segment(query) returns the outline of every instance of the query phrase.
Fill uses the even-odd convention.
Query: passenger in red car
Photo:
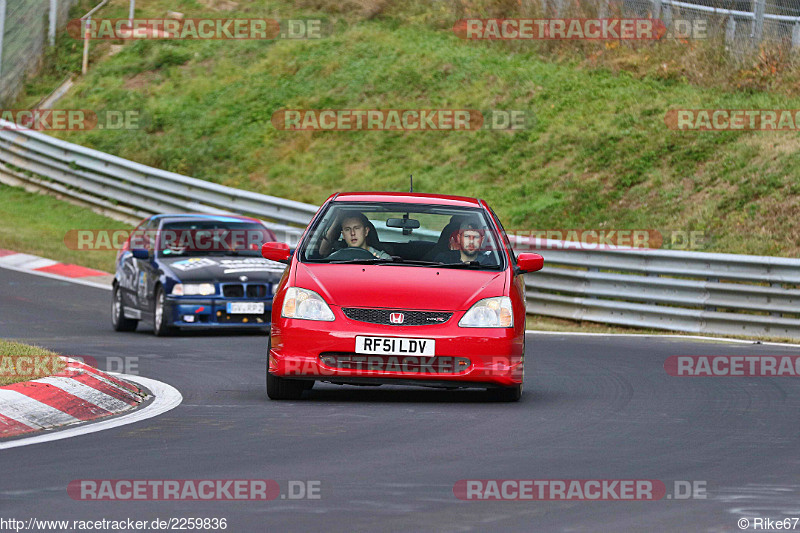
[[[485,231],[478,224],[471,222],[463,222],[459,228],[459,230],[452,235],[450,240],[451,250],[441,253],[436,256],[435,261],[446,263],[469,262],[475,261],[483,265],[490,264],[494,264],[490,251],[481,252],[485,235]]]

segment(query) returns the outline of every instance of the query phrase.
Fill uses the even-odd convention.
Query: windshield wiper
[[[451,268],[456,269],[460,268],[469,269],[499,269],[501,265],[486,265],[482,264],[477,261],[468,261],[470,262],[446,263],[435,263],[430,265],[431,267],[440,268]]]
[[[329,264],[370,264],[391,263],[395,260],[391,259],[384,259],[377,258],[373,259],[362,259],[342,260],[338,260],[320,261]]]

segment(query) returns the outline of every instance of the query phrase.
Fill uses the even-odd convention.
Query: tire
[[[301,398],[303,391],[311,389],[315,382],[312,380],[297,380],[282,378],[275,376],[269,372],[269,356],[271,349],[271,336],[268,336],[267,357],[266,382],[266,388],[267,396],[272,400],[297,400]]]
[[[297,400],[301,398],[304,390],[308,390],[304,380],[295,380],[282,378],[275,376],[267,370],[266,375],[266,389],[268,397],[272,400]]]
[[[120,332],[132,332],[136,330],[138,324],[138,320],[125,318],[124,313],[124,306],[122,300],[122,293],[118,285],[115,285],[112,292],[112,298],[111,319],[113,330]]]
[[[161,337],[170,335],[174,333],[174,328],[167,324],[164,316],[165,308],[165,295],[162,287],[160,285],[156,291],[156,296],[154,306],[154,334]]]
[[[511,387],[504,387],[496,389],[487,389],[491,399],[498,402],[516,402],[520,400],[523,390],[523,384],[519,384]]]

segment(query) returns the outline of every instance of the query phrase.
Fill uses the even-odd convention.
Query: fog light
[[[191,323],[195,321],[195,316],[193,315],[184,315],[183,318],[184,321],[187,322]]]

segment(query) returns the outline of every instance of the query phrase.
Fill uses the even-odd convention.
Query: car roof
[[[481,201],[475,198],[459,196],[420,193],[398,192],[343,192],[331,196],[330,199],[336,202],[394,202],[416,204],[426,204],[469,207],[482,207]]]
[[[200,213],[194,214],[180,213],[178,214],[163,214],[153,215],[150,219],[159,220],[190,220],[224,222],[240,222],[244,221],[261,223],[261,221],[255,218],[241,215],[222,215],[204,214]]]

